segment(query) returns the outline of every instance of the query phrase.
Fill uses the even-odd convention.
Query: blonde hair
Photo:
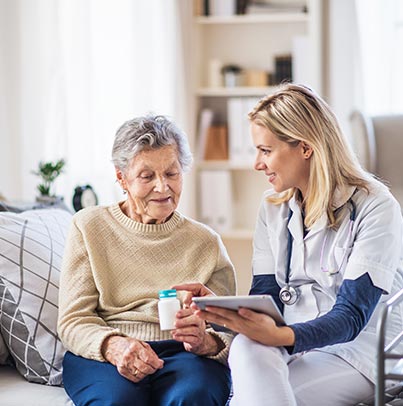
[[[329,220],[329,227],[338,228],[339,222],[332,205],[334,194],[337,188],[343,189],[347,186],[353,186],[364,189],[368,192],[370,175],[363,170],[342,133],[335,115],[324,101],[310,89],[302,85],[290,84],[280,85],[275,93],[267,96],[260,100],[248,116],[251,122],[266,128],[280,140],[296,146],[301,141],[309,145],[313,151],[310,161],[310,173],[307,194],[304,198],[305,212],[305,227],[310,228],[325,212]],[[269,201],[275,204],[280,204],[289,200],[296,192],[296,188],[292,188],[279,195],[270,197]]]

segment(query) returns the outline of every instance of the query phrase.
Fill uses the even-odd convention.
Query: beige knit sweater
[[[235,280],[233,267],[219,236],[209,228],[176,212],[167,222],[158,225],[138,223],[127,217],[121,210],[119,204],[106,207],[93,207],[82,210],[75,214],[66,243],[60,281],[58,331],[63,344],[69,351],[86,358],[105,361],[101,353],[102,342],[110,335],[123,335],[149,341],[172,339],[169,332],[160,330],[157,306],[159,290],[168,289],[175,284],[194,281],[202,282],[218,295],[235,295]],[[225,363],[232,335],[212,332],[220,337],[226,347],[213,358]]]

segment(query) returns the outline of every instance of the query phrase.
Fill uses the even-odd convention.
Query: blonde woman
[[[277,326],[269,316],[242,308],[238,312],[217,308],[197,312],[201,318],[230,328],[238,334],[231,345],[229,358],[234,390],[231,405],[310,405],[352,405],[374,394],[375,371],[376,329],[379,305],[402,287],[402,223],[401,208],[385,186],[363,170],[350,150],[334,115],[326,103],[307,87],[288,83],[260,101],[249,115],[252,137],[257,150],[255,169],[264,173],[272,187],[264,196],[258,216],[254,240],[252,294],[271,294],[284,314],[288,326]],[[396,334],[402,327],[402,309],[397,309],[390,316],[390,334]],[[204,286],[193,286],[193,294],[205,295]]]

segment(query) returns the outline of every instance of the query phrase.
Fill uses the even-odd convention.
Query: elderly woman
[[[231,335],[215,332],[196,316],[189,307],[177,311],[174,331],[161,331],[157,311],[158,291],[191,280],[203,283],[219,295],[235,294],[234,270],[219,236],[207,227],[176,212],[182,190],[183,172],[191,166],[192,158],[186,137],[173,123],[163,116],[145,116],[128,121],[117,131],[112,154],[117,179],[127,197],[125,201],[105,207],[93,207],[82,210],[75,215],[66,246],[60,284],[59,334],[67,350],[63,364],[64,388],[76,405],[225,405],[230,389],[230,376],[226,361]]]

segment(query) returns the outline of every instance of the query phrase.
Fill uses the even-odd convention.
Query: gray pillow
[[[15,206],[13,206],[8,203],[4,201],[0,200],[0,212],[10,212],[19,213],[23,211],[23,209]]]
[[[8,350],[1,335],[0,336],[0,365],[4,365],[7,364],[7,361],[10,355]]]
[[[56,208],[65,209],[63,210],[71,211],[64,202],[64,199],[57,199],[53,202],[46,203],[42,202],[38,202],[22,204],[11,204],[3,200],[0,200],[0,212],[7,212],[20,213],[24,211],[37,209]]]
[[[18,370],[28,381],[53,385],[60,385],[62,381],[62,359],[65,351],[57,334],[58,291],[60,270],[65,239],[72,217],[71,213],[61,209],[40,209],[18,213],[0,212],[0,331]]]

